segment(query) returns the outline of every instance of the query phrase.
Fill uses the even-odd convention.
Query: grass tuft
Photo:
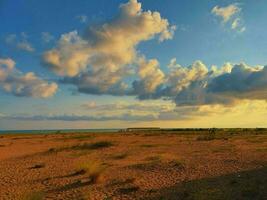
[[[149,148],[156,147],[158,145],[152,144],[143,144],[141,145],[140,146],[140,147]]]
[[[170,160],[170,164],[174,167],[179,168],[184,168],[184,163],[182,161],[178,160],[173,160],[171,162]]]
[[[106,141],[99,141],[101,142],[89,143],[91,144],[85,143],[81,145],[76,145],[72,147],[72,149],[81,150],[94,150],[99,149],[106,148],[110,147],[114,145],[112,142]]]
[[[44,192],[34,192],[26,194],[24,198],[22,199],[25,200],[43,200],[45,196]]]
[[[46,167],[45,166],[45,164],[36,164],[33,166],[29,168],[32,169],[38,169]]]
[[[132,186],[128,187],[120,188],[119,191],[121,194],[127,194],[131,193],[136,192],[140,189],[138,186]]]
[[[83,171],[87,177],[91,180],[88,180],[93,184],[101,182],[103,177],[102,175],[103,171],[107,168],[104,165],[96,161],[90,161],[92,162],[88,162],[80,164],[78,172],[79,171]]]
[[[209,135],[201,135],[197,137],[197,141],[208,141],[215,140],[215,138],[216,140],[215,135],[207,134]]]
[[[126,153],[122,153],[114,155],[111,157],[116,160],[120,160],[125,158],[129,155]]]

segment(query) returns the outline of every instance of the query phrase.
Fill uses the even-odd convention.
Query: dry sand
[[[0,136],[0,200],[25,199],[78,199],[160,199],[267,199],[267,134],[231,136],[227,139],[221,138],[208,141],[198,140],[198,135],[185,135],[164,133],[158,134],[124,134],[120,133],[108,134],[81,134],[33,135],[10,135]],[[94,182],[90,179],[91,175],[83,166],[93,165],[97,163],[95,168],[99,168],[99,179]]]

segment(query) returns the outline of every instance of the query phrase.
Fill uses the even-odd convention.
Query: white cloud
[[[47,32],[42,32],[41,35],[42,41],[46,42],[44,43],[48,43],[53,40],[54,40],[54,37],[51,33]]]
[[[9,59],[0,59],[0,85],[3,89],[3,90],[16,96],[24,96],[40,98],[47,98],[53,96],[56,92],[58,87],[56,83],[49,83],[43,80],[38,77],[32,72],[26,73],[27,74],[22,74],[19,70],[15,68],[15,63],[12,59],[8,58]]]
[[[16,46],[17,48],[18,49],[30,52],[36,51],[35,50],[32,46],[28,41],[21,41],[23,42],[18,42]]]
[[[254,72],[255,67],[241,67],[244,65],[234,65],[228,62],[220,68],[213,66],[209,69],[202,61],[196,61],[191,65],[187,67],[182,66],[177,63],[175,57],[170,61],[169,68],[169,72],[165,73],[161,70],[158,60],[154,59],[146,59],[146,57],[137,51],[138,44],[156,37],[161,41],[163,39],[170,39],[174,29],[169,24],[168,20],[162,18],[158,12],[144,11],[141,8],[141,4],[134,0],[130,0],[129,2],[121,5],[118,15],[112,20],[99,26],[89,27],[82,37],[76,30],[62,35],[56,47],[44,53],[43,57],[44,65],[59,75],[63,76],[62,83],[71,84],[76,86],[78,92],[94,94],[129,95],[134,96],[140,99],[149,99],[166,98],[172,100],[178,105],[206,105],[221,104],[228,105],[233,104],[243,99],[262,99],[266,97],[266,92],[267,84],[265,80],[266,67],[258,68]],[[241,28],[242,21],[240,17],[241,8],[234,4],[226,7],[215,7],[212,12],[222,18],[224,22],[231,24],[233,29]],[[258,81],[255,77],[259,77]]]
[[[133,84],[134,94],[138,95],[141,98],[146,98],[146,96],[155,92],[158,86],[159,86],[164,83],[165,79],[165,75],[161,70],[159,64],[159,62],[155,59],[147,60],[144,58],[140,58],[138,62],[138,74],[141,80],[137,80],[133,82]]]
[[[233,18],[234,15],[238,14],[241,10],[241,8],[237,6],[239,5],[233,4],[231,4],[225,7],[222,7],[216,6],[213,8],[211,12],[217,16],[221,17],[224,23],[228,22],[231,18]]]
[[[98,26],[88,27],[83,37],[76,31],[73,31],[62,35],[56,47],[44,53],[43,60],[45,66],[61,76],[66,76],[73,77],[74,80],[69,80],[68,82],[77,83],[79,90],[90,93],[92,91],[95,93],[109,93],[119,86],[125,89],[126,85],[121,80],[132,72],[136,65],[139,57],[136,48],[139,43],[158,37],[159,41],[171,39],[174,33],[175,27],[170,26],[168,20],[162,18],[159,12],[145,11],[141,10],[141,3],[138,3],[137,0],[131,0],[127,3],[121,4],[119,10],[119,14],[112,20],[102,25]],[[128,69],[131,64],[131,70]]]
[[[169,65],[172,66],[171,70],[167,77],[167,81],[171,88],[171,93],[175,93],[176,94],[182,90],[184,88],[188,87],[192,82],[204,79],[206,76],[208,72],[208,70],[204,63],[200,61],[195,61],[191,66],[187,67],[183,67],[180,65],[176,63],[176,59],[172,59]]]
[[[169,65],[168,63],[168,68],[171,69],[179,67],[180,67],[182,66],[178,64],[176,58],[172,58],[170,61]]]
[[[21,32],[19,36],[18,36],[15,34],[10,34],[6,36],[5,41],[8,45],[11,45],[20,50],[26,51],[29,52],[34,52],[35,50],[31,43],[28,40],[28,36],[25,32]]]
[[[242,9],[237,5],[239,4],[230,4],[229,6],[223,7],[216,6],[212,9],[211,13],[215,15],[216,16],[221,18],[224,25],[225,24],[230,23],[230,26],[232,30],[235,30],[241,33],[245,31],[246,29],[244,25],[243,19],[241,17],[241,13]]]

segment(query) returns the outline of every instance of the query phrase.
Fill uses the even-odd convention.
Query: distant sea
[[[106,133],[117,132],[121,129],[61,129],[59,130],[0,130],[0,134],[52,134],[59,133],[57,134],[64,133],[93,133],[91,132],[98,133]]]

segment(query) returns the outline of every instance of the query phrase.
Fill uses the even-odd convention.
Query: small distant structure
[[[128,128],[120,130],[120,132],[136,132],[151,131],[159,131],[162,129],[159,127],[130,127],[132,128]]]

